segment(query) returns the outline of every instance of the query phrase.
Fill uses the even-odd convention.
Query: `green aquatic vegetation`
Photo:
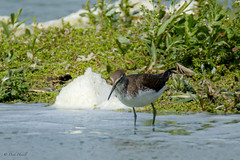
[[[122,27],[127,28],[125,27],[130,27],[134,18],[137,12],[130,13],[130,9],[134,7],[137,4],[133,4],[128,0],[121,0],[119,5],[118,7],[111,4],[112,1],[107,2],[106,0],[98,0],[96,4],[95,3],[93,8],[90,8],[89,2],[91,2],[88,0],[86,4],[85,10],[88,12],[86,12],[81,14],[81,16],[85,16],[87,15],[89,19],[91,24],[93,25],[96,30],[97,27],[101,27],[101,30],[105,29],[111,31],[115,40],[115,42],[119,51],[120,52],[124,55],[130,47],[131,45],[129,38],[123,36],[123,35],[118,33],[117,30]],[[98,12],[96,13],[94,15],[94,12]],[[119,15],[123,14],[123,16]],[[119,9],[119,11],[116,10]]]
[[[22,9],[19,9],[17,14],[13,13],[11,13],[10,17],[10,21],[9,21],[6,23],[2,21],[1,20],[1,24],[7,37],[9,37],[14,34],[20,25],[21,25],[28,20],[29,20],[29,18],[25,19],[20,22],[19,22],[18,18],[20,15],[22,11]]]
[[[210,124],[205,124],[201,125],[201,127],[195,130],[197,131],[204,130],[208,128],[212,128],[215,127]]]
[[[164,124],[177,124],[177,122],[175,121],[164,121]]]
[[[240,120],[232,120],[234,121],[226,122],[223,124],[228,124],[239,123],[240,121]]]
[[[142,39],[145,43],[148,50],[152,57],[152,61],[154,65],[158,59],[162,59],[160,63],[164,64],[163,62],[166,58],[166,53],[168,53],[169,48],[174,47],[174,43],[175,45],[180,43],[179,40],[173,39],[170,33],[173,31],[176,25],[179,21],[184,18],[182,15],[183,11],[190,5],[192,1],[188,2],[190,3],[186,2],[177,10],[173,13],[168,13],[168,16],[165,10],[165,7],[159,4],[160,5],[153,5],[156,6],[154,10],[150,10],[143,7],[142,9],[143,15],[142,14],[143,19],[144,20],[140,22],[142,26],[143,30],[142,29],[143,33]],[[167,55],[170,57],[167,59],[172,59],[174,53],[171,54],[173,55]],[[170,65],[172,64],[174,63],[170,63]]]
[[[213,120],[209,121],[209,123],[217,123],[217,121],[216,120]]]
[[[188,130],[182,129],[175,129],[171,130],[162,130],[158,132],[163,132],[168,133],[172,135],[186,135],[184,136],[190,135],[193,133],[191,132],[186,131]]]
[[[153,62],[157,62],[155,61],[160,58],[160,63],[171,67],[174,63],[178,62],[186,66],[191,66],[195,68],[195,70],[200,70],[202,63],[209,69],[222,65],[230,67],[235,67],[237,68],[239,56],[239,26],[235,21],[229,17],[234,11],[227,10],[214,0],[207,1],[203,1],[199,2],[198,8],[194,9],[195,14],[188,14],[184,12],[184,9],[192,2],[186,3],[180,8],[173,13],[166,14],[164,8],[160,5],[152,11],[151,10],[143,9],[143,14],[144,20],[140,22],[143,27],[143,39],[150,53],[151,53]],[[234,13],[235,18],[239,20],[239,14]]]
[[[126,27],[131,26],[133,22],[137,17],[136,16],[139,11],[136,11],[132,12],[129,10],[135,7],[137,3],[131,3],[130,0],[121,0],[119,5],[119,9],[120,9],[123,15],[123,16],[120,17],[121,21],[125,24]]]
[[[125,28],[131,26],[133,21],[136,17],[137,12],[139,11],[131,12],[129,10],[135,7],[136,3],[132,3],[128,0],[121,0],[118,6],[115,6],[111,4],[113,0],[108,1],[104,0],[98,0],[93,6],[93,8],[90,7],[90,0],[88,0],[84,8],[87,11],[83,13],[79,16],[87,16],[89,19],[90,24],[95,28],[99,26],[103,29],[110,29],[117,30],[119,24],[124,24]]]
[[[167,13],[163,6],[158,2],[154,2],[156,7],[152,11],[142,7],[142,15],[139,19],[135,14],[129,11],[136,4],[131,4],[126,0],[122,0],[119,6],[112,7],[110,4],[99,0],[95,6],[100,11],[98,15],[93,15],[94,9],[90,8],[89,1],[87,5],[86,16],[89,16],[90,21],[89,28],[75,28],[69,24],[65,24],[61,27],[51,28],[43,30],[35,27],[33,30],[26,30],[25,34],[12,38],[8,38],[17,30],[11,30],[10,35],[6,34],[6,29],[1,30],[0,39],[0,78],[4,79],[8,70],[12,70],[20,68],[24,68],[24,81],[21,82],[30,87],[29,90],[42,90],[42,93],[30,93],[23,89],[28,102],[42,102],[53,103],[58,93],[66,84],[55,83],[49,79],[68,73],[74,78],[82,75],[87,67],[91,67],[94,72],[101,73],[104,78],[110,83],[110,74],[115,70],[121,68],[126,70],[127,74],[138,73],[158,73],[163,70],[173,67],[178,62],[192,69],[196,74],[191,76],[173,75],[171,79],[167,82],[167,89],[159,99],[154,104],[159,114],[180,113],[193,113],[201,111],[206,111],[216,113],[220,112],[235,113],[239,113],[240,103],[239,92],[240,88],[239,77],[240,77],[239,66],[240,22],[238,4],[234,4],[233,10],[227,10],[213,0],[206,2],[198,1],[198,6],[193,10],[195,14],[187,14],[184,10],[190,3],[186,3],[173,13]],[[151,106],[136,110],[143,112],[152,112]],[[120,11],[124,13],[122,17],[118,17]],[[2,102],[14,102],[16,99]],[[2,89],[6,84],[1,83]],[[10,21],[8,28],[12,25]],[[15,19],[20,15],[15,15]],[[5,92],[10,90],[2,90]]]
[[[101,72],[104,78],[109,78],[107,70],[107,64],[113,70],[117,69],[118,67],[125,68],[124,63],[120,63],[124,60],[129,61],[128,68],[133,65],[137,68],[142,68],[146,62],[143,54],[136,57],[133,55],[129,55],[125,57],[121,56],[116,49],[117,47],[112,39],[111,32],[106,31],[98,32],[93,29],[76,29],[69,25],[66,25],[62,28],[57,28],[46,30],[38,30],[30,35],[24,35],[15,39],[4,39],[5,35],[1,35],[0,48],[1,54],[3,55],[0,59],[0,76],[3,77],[4,72],[8,69],[23,67],[27,70],[26,78],[30,81],[26,82],[31,86],[31,89],[38,89],[45,90],[50,87],[53,92],[57,92],[65,85],[55,84],[48,80],[48,77],[55,77],[69,73],[75,78],[83,73],[87,67],[91,67],[96,72]],[[34,101],[37,101],[37,94],[39,97],[39,102],[45,102],[54,101],[56,94],[44,93],[36,93],[33,95]],[[131,52],[141,49],[141,44],[137,43],[131,45]],[[136,65],[133,61],[140,58],[144,60]],[[130,39],[133,40],[137,38],[133,37]],[[51,101],[46,99],[51,97]],[[115,64],[119,64],[121,66],[116,66]]]
[[[236,37],[233,36],[233,32],[228,28],[234,23],[229,17],[229,10],[224,9],[220,4],[213,0],[211,0],[207,3],[203,4],[202,10],[199,10],[199,15],[197,19],[198,23],[195,26],[197,25],[197,27],[192,27],[197,29],[195,34],[193,35],[198,43],[198,45],[201,50],[197,52],[200,56],[193,59],[193,64],[200,69],[200,65],[204,64],[206,68],[210,69],[217,66],[217,65],[222,64],[229,65],[230,60],[233,64],[237,62],[236,60],[240,58],[232,50],[236,46],[236,42],[239,41],[237,37],[239,37],[239,31],[237,30],[234,31]]]
[[[0,88],[0,102],[9,102],[18,99],[25,101],[29,100],[29,96],[28,91],[30,87],[26,84],[26,80],[24,76],[24,73],[25,69],[23,68],[19,68],[17,69],[8,69],[5,77],[2,78],[0,82],[1,83]]]
[[[103,28],[108,28],[109,25],[114,25],[112,24],[118,22],[120,16],[120,12],[117,12],[116,9],[117,9],[115,6],[111,5],[112,0],[108,1],[108,2],[105,0],[98,0],[96,4],[95,3],[93,8],[90,7],[90,0],[88,0],[85,7],[83,8],[87,11],[79,16],[86,16],[89,18],[90,22],[94,27],[95,28],[99,25]]]
[[[217,68],[213,68],[210,73],[207,74],[203,64],[201,67],[202,73],[195,74],[192,78],[195,81],[191,81],[191,84],[184,81],[183,76],[173,76],[173,80],[169,83],[172,90],[176,93],[171,96],[173,102],[179,103],[179,106],[185,106],[180,104],[185,103],[191,103],[195,106],[188,109],[189,110],[199,110],[206,111],[214,113],[218,112],[219,109],[226,112],[230,110],[239,109],[238,106],[240,105],[239,100],[240,95],[238,91],[239,89],[239,82],[237,78],[235,78],[235,81],[225,79],[226,82],[231,82],[234,84],[230,84],[227,88],[229,89],[224,89],[223,82],[219,75]],[[184,88],[192,88],[184,93]],[[229,75],[232,79],[234,76]],[[229,87],[230,86],[234,86],[234,88]]]
[[[186,78],[187,77],[183,75],[173,74],[172,77],[172,83],[171,85],[172,89],[177,90],[175,91],[180,91],[184,93],[185,93],[189,92],[194,94],[195,93],[197,92],[194,89],[190,84],[190,79]]]

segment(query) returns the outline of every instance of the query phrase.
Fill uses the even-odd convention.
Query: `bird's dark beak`
[[[112,94],[115,89],[118,82],[114,84],[108,97],[108,101],[109,100]]]
[[[112,94],[116,87],[119,82],[123,79],[124,75],[122,75],[119,79],[113,86],[111,91],[108,97],[108,101],[109,100]]]

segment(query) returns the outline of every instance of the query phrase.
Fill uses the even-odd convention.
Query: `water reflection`
[[[226,124],[239,123],[240,121],[240,120],[233,120],[229,122],[225,122],[224,124]]]
[[[210,124],[202,124],[201,127],[196,129],[196,131],[198,131],[203,130],[209,128],[213,128],[214,126]]]
[[[149,130],[151,130],[151,127],[153,132],[159,132],[168,133],[171,135],[190,135],[193,133],[200,131],[209,129],[219,125],[220,122],[221,124],[221,121],[213,120],[208,121],[205,123],[200,122],[196,122],[194,121],[185,123],[174,121],[170,121],[156,122],[156,126],[152,126],[152,119],[148,119],[143,121],[142,121],[141,125],[148,127],[149,127]],[[232,124],[239,123],[240,121],[240,120],[233,120],[231,121],[225,122],[222,124]],[[134,133],[135,135],[138,131],[142,131],[140,130],[138,130],[136,126],[134,129]]]
[[[154,132],[158,132],[169,133],[171,135],[189,135],[193,132],[188,132],[185,128],[187,127],[185,127],[180,124],[179,124],[175,121],[165,121],[161,123],[156,123],[155,127],[154,125],[153,127],[152,124],[152,120],[146,120],[141,123],[145,126],[152,126],[152,130]]]

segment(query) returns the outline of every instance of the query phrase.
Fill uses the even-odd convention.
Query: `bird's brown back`
[[[164,87],[169,78],[171,74],[171,71],[169,71],[163,72],[165,73],[155,75],[151,74],[140,74],[128,75],[127,78],[129,82],[127,83],[132,85],[128,85],[128,92],[132,93],[130,94],[135,94],[134,92],[138,91],[138,89],[144,90],[148,89],[152,89],[158,92],[162,87]]]

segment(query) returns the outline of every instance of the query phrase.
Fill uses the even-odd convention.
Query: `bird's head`
[[[108,100],[110,99],[111,95],[115,89],[118,84],[123,80],[125,76],[125,72],[122,70],[118,70],[114,72],[111,76],[111,78],[113,82],[114,83],[111,91],[109,95]]]

